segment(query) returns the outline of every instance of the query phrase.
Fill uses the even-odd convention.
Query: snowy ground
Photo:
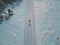
[[[36,39],[37,45],[60,45],[60,0],[35,0],[34,3],[34,7],[35,11],[34,9],[35,13],[35,20],[36,22],[35,21],[36,27],[36,35],[37,41]],[[23,44],[24,40],[24,36],[25,22],[26,10],[25,6],[26,8],[26,4],[25,0],[23,0],[21,4],[19,5],[20,6],[13,9],[14,13],[14,14],[8,21],[4,21],[1,25],[0,23],[0,45],[23,45],[24,43]],[[58,37],[59,37],[59,40],[55,39]]]
[[[26,7],[25,9],[26,5],[26,4],[25,0],[23,0],[20,4],[19,6],[15,6],[15,7],[16,8],[12,9],[14,13],[14,14],[9,20],[5,21],[1,24],[0,25],[0,45],[23,45],[23,42],[24,38],[23,40],[24,36],[25,23],[25,14],[26,16],[25,11]],[[10,7],[12,6],[8,7],[8,8],[12,8]],[[7,9],[6,8],[6,10],[7,10]]]
[[[35,0],[34,11],[35,9],[35,19],[36,23],[35,21],[36,25],[36,35],[37,41],[37,45],[60,45],[60,40],[56,40],[57,36],[58,37],[60,38],[60,0]]]

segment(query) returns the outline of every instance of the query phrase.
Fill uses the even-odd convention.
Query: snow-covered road
[[[25,30],[24,41],[24,45],[36,45],[36,34],[35,30],[36,32],[35,27],[35,22],[34,9],[34,0],[26,0],[27,2],[27,6],[26,11],[27,9],[26,13],[27,11],[26,19],[25,23],[26,21],[25,27],[26,25]]]

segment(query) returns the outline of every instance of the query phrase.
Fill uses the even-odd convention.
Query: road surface
[[[27,11],[26,20],[26,26],[25,31],[25,35],[24,39],[25,37],[24,44],[25,45],[36,45],[36,39],[35,35],[36,37],[35,32],[35,22],[34,11],[33,2],[34,4],[33,0],[27,0],[27,9],[26,13]]]

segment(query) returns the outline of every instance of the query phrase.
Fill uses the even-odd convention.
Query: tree
[[[6,4],[12,4],[12,1],[14,0],[1,0]]]

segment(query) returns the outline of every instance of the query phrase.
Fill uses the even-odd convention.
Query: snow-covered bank
[[[25,10],[26,4],[25,0],[23,0],[20,4],[19,6],[14,6],[16,7],[12,9],[14,13],[14,14],[9,20],[5,21],[1,24],[0,25],[0,45],[23,45],[23,41],[24,39],[23,40],[24,36],[25,23]],[[10,7],[12,6],[8,7],[8,8],[12,8]],[[6,8],[6,10],[7,10],[7,9]]]
[[[36,36],[37,42],[36,40],[37,44],[38,45],[60,45],[60,4],[60,0],[35,0],[34,11],[35,9],[35,19],[36,23],[35,21],[36,27]],[[59,40],[56,40],[57,36],[59,39]]]

